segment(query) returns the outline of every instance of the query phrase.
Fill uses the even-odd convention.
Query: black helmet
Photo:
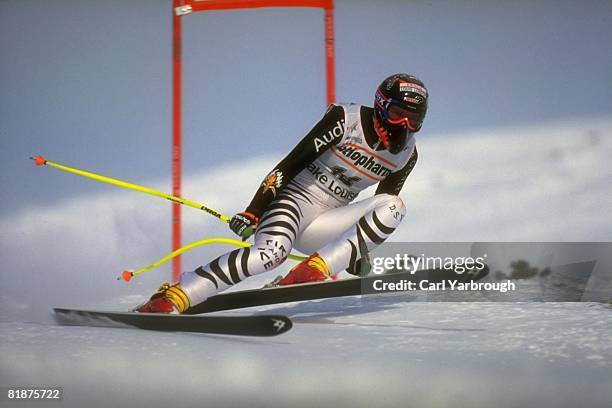
[[[427,110],[428,98],[428,92],[425,86],[419,79],[412,75],[399,73],[386,78],[377,89],[375,96],[375,123],[377,131],[385,147],[392,153],[398,153],[405,147],[408,134],[418,132],[422,125]]]

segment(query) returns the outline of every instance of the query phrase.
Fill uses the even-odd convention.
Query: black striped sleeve
[[[390,174],[383,180],[379,183],[375,194],[384,194],[399,195],[400,192],[407,178],[414,168],[418,159],[418,153],[416,147],[415,147],[414,151],[407,163],[398,171]]]
[[[324,116],[283,160],[277,164],[261,183],[255,195],[245,210],[259,217],[264,212],[271,201],[276,198],[288,183],[309,164],[331,147],[340,141],[344,133],[344,107],[337,105],[330,105]]]

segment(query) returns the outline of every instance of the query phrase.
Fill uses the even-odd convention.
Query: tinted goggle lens
[[[407,127],[412,131],[418,130],[421,117],[419,113],[411,111],[399,105],[391,104],[387,110],[388,114],[388,118],[387,119],[390,124],[400,125],[406,123]]]

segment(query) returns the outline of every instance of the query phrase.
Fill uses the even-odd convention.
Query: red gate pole
[[[331,0],[331,5],[325,8],[325,38],[326,60],[326,72],[327,94],[327,106],[335,102],[335,72],[334,29],[334,23],[333,10],[334,4]]]
[[[326,88],[326,97],[328,105],[335,102],[335,82],[334,29],[333,14],[334,4],[333,0],[173,0],[173,30],[172,55],[173,60],[172,71],[173,84],[172,97],[172,110],[173,114],[172,127],[173,138],[172,147],[172,195],[181,197],[182,141],[182,39],[182,31],[181,20],[182,16],[193,12],[209,10],[225,10],[247,8],[272,7],[315,7],[324,8],[325,12],[324,28],[325,32]],[[173,251],[181,248],[181,206],[175,202],[172,206],[172,245]],[[173,257],[172,280],[178,282],[182,270],[181,263],[181,256]]]
[[[182,68],[181,64],[182,54],[181,33],[182,29],[181,22],[181,16],[176,13],[177,7],[184,5],[182,0],[173,0],[173,41],[172,45],[173,49],[172,55],[173,59],[172,71],[173,79],[172,102],[173,121],[172,126],[173,137],[172,156],[172,194],[177,197],[181,197],[182,144],[182,118],[181,112],[182,90]],[[173,251],[181,248],[181,205],[177,203],[172,203],[172,247]],[[178,282],[180,277],[181,269],[181,255],[172,259],[172,276],[173,282]]]

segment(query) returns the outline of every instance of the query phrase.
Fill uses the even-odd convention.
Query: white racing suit
[[[406,211],[405,205],[397,195],[417,159],[414,137],[410,138],[405,149],[394,155],[385,150],[376,150],[378,138],[372,126],[372,108],[352,104],[348,105],[331,105],[324,117],[288,156],[284,158],[265,179],[247,210],[261,217],[252,247],[235,249],[192,271],[181,274],[180,283],[192,306],[246,278],[275,268],[285,261],[294,248],[305,254],[317,252],[325,262],[332,274],[345,270],[356,274],[356,265],[366,247],[369,252],[387,239],[403,219]],[[350,203],[362,189],[379,182],[376,195],[354,203]]]

